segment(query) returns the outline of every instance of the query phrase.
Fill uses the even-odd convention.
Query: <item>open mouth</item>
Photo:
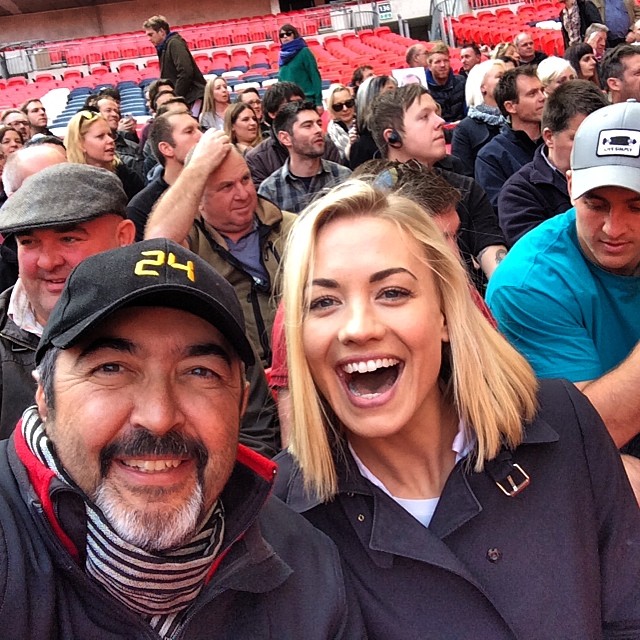
[[[392,358],[381,358],[347,363],[341,366],[342,376],[349,392],[355,396],[366,400],[378,398],[392,389],[400,374],[402,365],[399,360]]]

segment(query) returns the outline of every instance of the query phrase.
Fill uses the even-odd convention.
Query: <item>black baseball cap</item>
[[[40,363],[46,351],[53,346],[64,349],[73,345],[87,332],[103,321],[116,310],[131,306],[153,306],[173,308],[193,313],[210,323],[225,337],[246,365],[251,365],[255,361],[253,349],[245,333],[244,316],[234,288],[210,265],[191,251],[167,239],[151,239],[131,245],[100,253],[85,259],[72,271],[46,325],[36,352],[36,364]]]

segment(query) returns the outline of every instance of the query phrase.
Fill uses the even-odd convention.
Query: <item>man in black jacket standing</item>
[[[185,99],[192,110],[193,115],[197,117],[199,115],[204,95],[205,81],[203,76],[191,54],[185,41],[178,33],[170,30],[169,24],[164,16],[156,15],[144,22],[143,27],[147,36],[152,44],[156,47],[160,64],[160,77],[169,79],[175,84],[175,93]]]

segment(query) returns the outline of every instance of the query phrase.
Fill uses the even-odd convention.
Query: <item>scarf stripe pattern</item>
[[[160,553],[151,553],[136,547],[123,540],[113,529],[98,508],[85,498],[85,505],[87,517],[87,554],[86,571],[114,597],[131,609],[142,615],[162,638],[171,638],[179,630],[185,610],[199,594],[214,558],[220,550],[224,533],[224,509],[220,499],[213,505],[203,526],[194,537],[181,547]],[[35,456],[64,482],[72,487],[78,488],[58,460],[53,444],[46,434],[44,427],[35,407],[31,407],[24,413],[22,427],[26,443]]]

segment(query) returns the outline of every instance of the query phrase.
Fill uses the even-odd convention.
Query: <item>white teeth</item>
[[[164,471],[178,467],[182,462],[182,460],[137,460],[123,460],[122,463],[126,466],[132,467],[145,472],[151,472]]]
[[[392,358],[383,358],[381,359],[371,360],[349,363],[345,365],[342,368],[344,372],[349,374],[356,373],[364,373],[376,371],[377,369],[390,367],[399,364],[399,360]]]

